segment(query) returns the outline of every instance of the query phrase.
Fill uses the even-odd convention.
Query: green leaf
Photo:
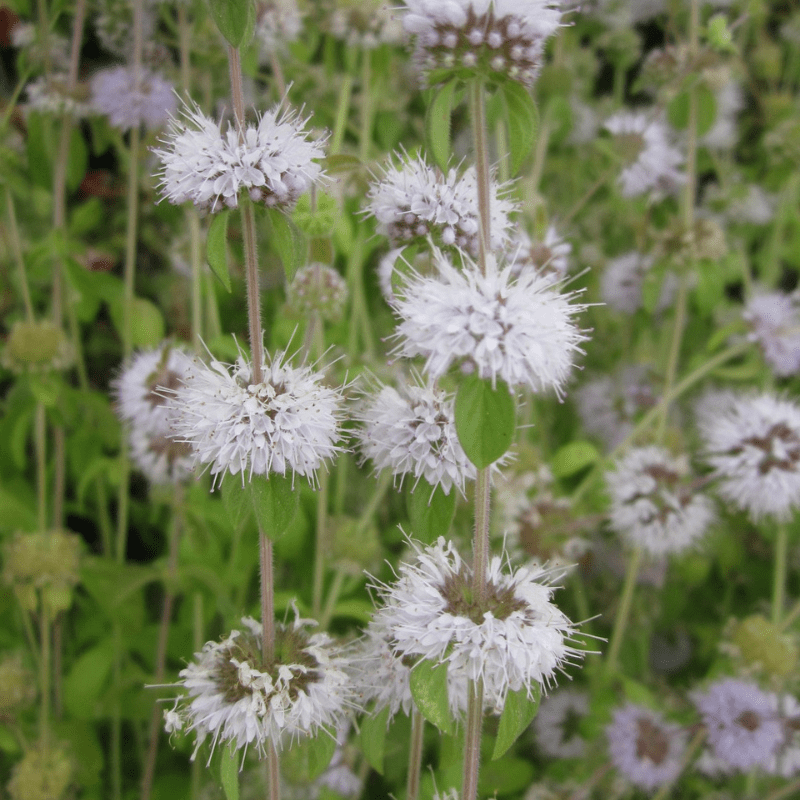
[[[247,487],[242,485],[241,477],[232,475],[222,482],[221,490],[223,503],[231,526],[235,532],[241,531],[253,512],[252,498]]]
[[[307,246],[306,237],[294,222],[284,213],[276,209],[266,209],[268,222],[268,237],[273,250],[282,261],[287,281],[291,280],[299,267],[303,266],[306,262]]]
[[[315,209],[311,209],[311,195],[307,194],[300,197],[291,218],[301,232],[307,236],[313,238],[326,237],[331,235],[339,215],[339,209],[337,201],[330,195],[317,191],[315,202]]]
[[[284,765],[288,774],[301,778],[301,782],[311,783],[323,773],[330,763],[336,748],[336,736],[330,729],[322,728],[316,736],[302,739],[290,749],[288,760],[284,754]]]
[[[494,389],[489,381],[472,374],[464,380],[456,396],[455,407],[456,430],[461,444],[468,458],[480,469],[487,467],[498,459],[506,452],[512,441],[515,430],[516,403],[504,381],[498,380]]]
[[[231,284],[228,264],[227,241],[227,229],[229,214],[229,210],[223,210],[215,215],[208,231],[206,245],[206,260],[213,273],[219,280],[227,291],[231,293]]]
[[[0,487],[0,530],[7,529],[34,530],[36,526],[36,515],[32,504],[26,504],[19,494]]]
[[[68,156],[66,167],[66,186],[69,191],[75,191],[80,185],[86,173],[89,155],[88,148],[81,130],[77,127],[72,127],[70,133],[70,138]]]
[[[223,789],[225,794],[226,800],[239,800],[239,761],[238,750],[233,742],[224,747],[220,748],[221,752],[220,775]]]
[[[480,797],[491,797],[513,795],[523,792],[533,782],[535,771],[529,759],[509,757],[500,762],[489,761],[483,764],[479,778],[478,793]]]
[[[508,693],[499,722],[498,731],[492,756],[492,760],[496,760],[502,757],[531,723],[537,712],[541,696],[541,687],[537,685],[533,688],[531,698],[524,687],[517,691]]]
[[[360,735],[362,753],[372,768],[382,775],[384,771],[384,759],[387,728],[390,708],[386,706],[377,714],[373,716],[367,716],[362,719]]]
[[[36,112],[28,115],[26,122],[27,130],[27,158],[30,177],[34,184],[46,189],[52,189],[52,127],[46,117],[40,113]]]
[[[703,83],[695,83],[694,85],[683,90],[670,102],[667,108],[667,115],[669,123],[674,127],[680,130],[686,129],[689,125],[690,109],[690,95],[693,90],[696,97],[696,129],[697,135],[702,136],[710,130],[714,123],[716,116],[716,102],[713,92]]]
[[[536,139],[538,123],[538,113],[532,96],[524,86],[517,82],[508,80],[500,86],[504,101],[510,162],[510,175],[516,175],[524,161],[531,152]]]
[[[232,47],[237,48],[243,44],[250,24],[250,18],[255,16],[253,0],[209,0],[209,4],[211,15],[220,32]]]
[[[70,716],[79,719],[91,719],[102,715],[101,695],[109,682],[114,655],[113,644],[110,639],[85,652],[74,662],[69,673],[64,680],[63,693],[65,707]]]
[[[553,475],[558,478],[568,477],[577,474],[598,460],[600,455],[596,447],[588,441],[578,441],[569,443],[561,447],[554,455],[551,462],[551,470]]]
[[[413,668],[410,674],[410,688],[412,696],[418,708],[425,718],[446,734],[450,734],[452,730],[452,719],[449,708],[447,678],[447,663],[438,663],[424,660],[417,663]]]
[[[455,99],[455,94],[458,84],[458,80],[454,79],[446,83],[436,90],[433,98],[428,107],[425,122],[426,145],[430,156],[441,170],[446,171],[450,160],[451,150],[451,117]]]
[[[158,346],[163,340],[165,336],[165,321],[160,309],[152,302],[144,298],[137,297],[133,300],[131,312],[131,341],[134,348],[150,348]]]
[[[446,536],[454,517],[456,504],[456,489],[452,487],[450,493],[446,495],[440,485],[433,489],[423,478],[408,495],[407,500],[412,536],[427,544],[431,544],[440,536]]]
[[[275,540],[284,534],[291,524],[298,510],[300,493],[298,488],[293,487],[293,477],[271,473],[268,478],[258,475],[253,475],[249,487],[256,518],[260,528],[269,539]]]

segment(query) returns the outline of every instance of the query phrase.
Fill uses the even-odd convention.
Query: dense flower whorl
[[[211,474],[220,480],[226,473],[241,474],[243,482],[254,474],[265,476],[272,472],[284,475],[290,472],[307,477],[314,483],[317,469],[340,450],[338,446],[341,396],[339,390],[325,386],[320,375],[307,366],[294,367],[288,364],[284,353],[280,352],[262,365],[263,379],[259,384],[252,384],[252,365],[242,355],[233,366],[213,360],[207,365],[197,363],[181,388],[172,394],[169,405],[176,413],[173,429],[174,437],[191,445],[198,463],[210,465]]]
[[[668,129],[665,123],[644,113],[619,112],[607,120],[604,127],[614,136],[626,164],[621,173],[619,179],[624,197],[634,197],[654,190],[664,193],[671,193],[684,182],[684,176],[678,169],[684,160],[682,153],[670,143]]]
[[[558,0],[433,0],[406,0],[406,12],[402,20],[405,30],[415,38],[415,59],[420,72],[427,77],[434,71],[469,76],[507,77],[529,86],[533,84],[542,66],[546,40],[555,33],[561,23],[561,12]]]
[[[695,544],[705,532],[715,517],[712,501],[694,490],[686,458],[674,458],[663,448],[652,446],[632,449],[617,463],[616,470],[607,474],[606,479],[611,499],[610,518],[611,526],[633,546],[641,548],[651,555],[660,556],[683,551]]]
[[[706,397],[698,406],[697,413],[700,430],[705,444],[706,460],[713,468],[719,494],[727,501],[748,512],[753,520],[757,521],[770,516],[782,521],[788,520],[800,503],[800,406],[768,394],[738,396],[731,393],[714,393]]]
[[[467,706],[468,682],[483,679],[487,709],[500,714],[509,691],[533,690],[554,684],[555,672],[582,652],[568,644],[575,631],[573,624],[550,600],[554,589],[546,583],[552,573],[537,567],[521,567],[506,573],[502,557],[491,558],[488,570],[486,598],[482,603],[473,597],[471,569],[462,560],[452,544],[441,537],[434,545],[423,548],[416,546],[416,560],[400,566],[396,584],[376,586],[384,605],[375,614],[376,624],[387,632],[391,649],[397,656],[423,659],[447,665],[451,709],[462,712]]]
[[[142,66],[138,81],[134,68],[120,66],[96,72],[91,81],[92,103],[94,108],[98,113],[108,116],[110,124],[124,131],[142,125],[151,130],[156,130],[165,125],[176,110],[176,97],[173,86],[160,75]]]
[[[456,434],[453,398],[429,386],[405,384],[398,389],[387,386],[368,399],[360,415],[363,426],[356,432],[364,459],[371,459],[377,471],[387,469],[402,481],[406,475],[413,475],[415,486],[423,478],[431,487],[440,486],[446,495],[454,485],[463,493],[466,481],[475,479],[476,469],[466,456]]]
[[[347,673],[348,661],[334,646],[330,637],[324,633],[309,635],[305,629],[312,622],[298,618],[290,625],[276,625],[275,662],[266,665],[262,658],[260,624],[250,618],[243,618],[244,631],[233,630],[222,642],[208,642],[195,657],[196,661],[181,671],[178,685],[186,689],[186,694],[176,700],[175,707],[164,714],[167,732],[182,730],[193,731],[197,737],[195,754],[207,735],[212,736],[212,749],[219,742],[231,742],[237,749],[253,744],[263,757],[267,741],[278,749],[302,736],[315,735],[320,728],[342,724],[347,709],[354,705],[350,683]]]
[[[324,156],[322,142],[310,139],[304,128],[306,121],[294,111],[282,112],[279,106],[260,116],[256,125],[248,124],[242,143],[235,128],[229,126],[224,136],[219,125],[194,106],[184,110],[184,120],[171,119],[169,133],[162,141],[164,147],[154,151],[163,164],[160,188],[164,197],[174,205],[189,201],[199,208],[213,212],[237,206],[239,193],[246,190],[253,200],[267,205],[289,209],[322,175],[318,160]]]
[[[751,328],[749,338],[761,347],[765,360],[776,376],[785,377],[800,372],[800,293],[786,294],[782,292],[769,292],[756,295],[749,300],[743,313],[744,318]]]
[[[475,167],[470,167],[459,176],[457,169],[450,169],[446,175],[425,163],[420,157],[412,158],[406,155],[398,163],[385,167],[383,177],[371,186],[368,194],[369,204],[366,211],[377,219],[379,232],[387,236],[394,245],[405,245],[414,240],[430,237],[437,246],[456,247],[476,256],[479,248],[479,216],[477,182]],[[492,182],[490,188],[490,233],[492,249],[502,249],[507,242],[511,223],[509,216],[515,209],[515,204],[503,196],[505,187]]]
[[[536,270],[540,274],[547,277],[553,282],[561,281],[566,277],[569,267],[569,257],[572,250],[572,245],[565,241],[554,226],[550,225],[542,237],[532,237],[522,228],[516,229],[507,248],[508,257],[516,274],[528,269]]]
[[[706,692],[695,694],[694,701],[703,718],[713,755],[725,766],[744,771],[757,767],[769,768],[785,740],[785,732],[779,713],[777,695],[762,691],[757,685],[733,678],[718,681],[710,686]]]
[[[677,725],[665,722],[660,715],[645,707],[630,703],[615,711],[613,721],[606,729],[610,755],[615,766],[634,785],[647,790],[652,790],[677,778],[683,769],[683,756],[686,746],[686,734]]]
[[[511,387],[524,385],[536,392],[554,388],[559,394],[572,369],[573,357],[587,338],[571,319],[587,306],[569,303],[575,293],[560,294],[550,280],[533,271],[525,271],[515,278],[512,264],[500,268],[490,257],[485,275],[469,260],[460,271],[439,253],[436,258],[438,274],[433,276],[413,275],[394,307],[402,320],[394,337],[401,340],[395,350],[403,356],[423,355],[426,359],[425,368],[431,377],[441,377],[454,363],[465,363],[475,369],[480,378],[505,381]]]

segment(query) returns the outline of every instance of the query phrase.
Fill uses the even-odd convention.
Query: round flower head
[[[617,463],[616,470],[605,475],[611,500],[610,521],[612,528],[627,540],[630,545],[641,548],[653,557],[684,551],[698,541],[714,518],[713,504],[710,499],[693,491],[686,458],[674,458],[664,449],[652,446],[632,449]]]
[[[176,97],[172,85],[157,73],[141,67],[138,82],[134,68],[121,66],[97,72],[93,77],[91,83],[92,104],[97,113],[108,116],[110,124],[124,131],[142,125],[149,130],[155,130],[164,126],[176,109]]]
[[[516,229],[507,248],[507,252],[515,274],[528,269],[532,269],[556,282],[562,281],[566,277],[569,267],[569,257],[572,250],[572,245],[564,241],[554,226],[550,225],[542,239],[531,238],[523,228]]]
[[[456,169],[450,169],[446,175],[428,165],[420,158],[405,156],[399,164],[386,167],[383,178],[371,187],[368,196],[370,201],[367,211],[377,219],[379,232],[387,236],[395,246],[430,237],[437,246],[456,247],[475,256],[478,252],[479,220],[478,196],[475,167],[470,167],[460,177]],[[515,209],[514,204],[503,197],[504,187],[492,182],[490,189],[490,211],[491,249],[502,249],[506,243],[511,223],[509,216]]]
[[[533,725],[539,747],[546,755],[555,758],[582,758],[586,749],[586,742],[579,732],[577,726],[578,722],[589,713],[589,698],[587,693],[570,689],[561,689],[542,700]]]
[[[329,20],[329,29],[332,36],[344,42],[350,48],[374,49],[382,44],[398,45],[403,42],[403,27],[396,13],[396,9],[384,0],[359,1],[350,3],[337,3],[335,8],[331,9]]]
[[[263,757],[266,743],[270,742],[278,749],[299,737],[316,735],[320,728],[340,724],[348,708],[353,705],[346,660],[333,645],[330,637],[322,632],[310,636],[305,629],[312,622],[298,618],[290,625],[276,624],[275,659],[267,665],[262,658],[260,624],[249,618],[244,618],[244,631],[234,630],[222,642],[207,642],[193,663],[179,673],[186,694],[176,700],[175,707],[164,714],[168,732],[184,730],[196,732],[197,742],[193,758],[206,736],[212,736],[212,751],[218,742],[228,742],[238,749],[253,745]]]
[[[800,409],[796,404],[767,394],[738,396],[726,393],[709,395],[698,407],[698,421],[705,445],[706,459],[713,468],[713,476],[718,479],[718,492],[726,500],[749,513],[754,522],[769,516],[786,522],[800,503]]]
[[[242,355],[233,366],[213,360],[207,365],[197,364],[180,389],[171,397],[170,405],[177,415],[172,429],[174,438],[192,445],[197,463],[210,465],[211,474],[221,480],[225,473],[240,474],[243,482],[254,474],[267,476],[271,471],[285,476],[289,471],[315,481],[316,470],[340,449],[335,443],[339,437],[340,391],[323,385],[321,376],[306,366],[294,367],[286,363],[285,354],[281,351],[268,363],[262,363],[263,379],[257,384],[252,383],[252,365]]]
[[[726,765],[742,771],[747,771],[754,767],[769,767],[774,757],[784,741],[785,735],[783,725],[778,713],[778,697],[771,693],[764,692],[754,684],[736,679],[724,679],[711,685],[705,693],[694,693],[694,702],[703,717],[712,754]]]
[[[162,434],[132,425],[129,434],[130,457],[133,463],[151,484],[163,486],[186,482],[193,472],[194,455],[190,446],[184,442],[175,440],[171,432]]]
[[[631,783],[646,790],[652,790],[677,778],[683,769],[683,756],[686,745],[686,734],[676,725],[665,722],[661,716],[647,708],[630,703],[615,711],[612,723],[606,727],[610,755],[615,766]]]
[[[328,266],[318,263],[312,263],[298,270],[287,288],[287,301],[290,308],[295,312],[305,316],[317,313],[325,320],[337,321],[341,318],[348,296],[347,283],[338,271]]]
[[[415,38],[415,59],[421,72],[435,82],[457,76],[467,79],[476,76],[495,78],[510,78],[529,86],[533,84],[542,66],[546,40],[556,32],[562,20],[559,0],[410,0],[406,0],[407,9],[403,19],[404,29]]]
[[[303,127],[307,121],[299,118],[295,111],[281,112],[280,107],[264,113],[255,125],[248,124],[241,143],[236,130],[230,126],[224,136],[218,124],[206,116],[195,106],[184,110],[184,121],[173,118],[163,148],[154,151],[163,164],[160,187],[164,197],[175,205],[190,200],[199,208],[213,212],[237,206],[239,193],[246,190],[252,199],[268,206],[289,209],[321,177],[321,167],[317,162],[324,154],[321,142],[311,140]]]
[[[42,76],[30,82],[26,87],[27,101],[26,105],[30,110],[57,115],[66,114],[77,120],[88,115],[90,109],[87,99],[85,87],[77,86],[74,91],[69,91],[69,80],[66,73],[56,73],[49,76]]]
[[[463,495],[466,481],[475,479],[477,469],[467,458],[457,437],[453,399],[445,393],[428,386],[405,384],[399,390],[386,386],[368,400],[360,415],[364,426],[355,433],[360,441],[363,457],[372,461],[377,471],[388,469],[402,481],[406,475],[413,475],[415,488],[421,477],[432,487],[439,486],[448,495],[454,484]]]
[[[480,378],[505,381],[511,387],[524,385],[536,392],[553,387],[559,393],[571,370],[574,353],[581,352],[579,344],[588,338],[574,325],[572,317],[587,306],[568,303],[574,294],[560,294],[548,279],[530,270],[514,277],[511,264],[501,268],[489,257],[485,276],[469,259],[460,271],[439,253],[436,257],[438,276],[415,275],[408,281],[402,297],[395,303],[395,310],[402,319],[395,336],[402,340],[395,350],[404,356],[423,355],[426,359],[425,368],[432,378],[441,377],[454,363],[465,363],[473,367]]]
[[[554,682],[556,669],[582,653],[568,644],[575,630],[573,624],[550,600],[554,590],[546,582],[551,575],[546,569],[522,567],[506,573],[501,557],[491,558],[487,573],[486,599],[480,602],[473,594],[471,569],[462,561],[453,544],[440,537],[436,544],[424,548],[416,547],[416,562],[401,564],[396,584],[377,586],[384,605],[376,611],[375,620],[389,635],[391,648],[399,658],[414,657],[447,665],[451,710],[464,711],[467,703],[468,681],[483,679],[485,706],[500,714],[509,691],[533,691]]]
[[[653,258],[634,251],[611,259],[607,262],[601,277],[601,296],[604,303],[614,309],[627,314],[634,314],[642,306],[642,292],[644,280],[647,273],[653,265]]]
[[[635,197],[653,190],[670,193],[683,183],[684,177],[678,169],[684,160],[683,154],[669,143],[669,134],[666,124],[646,113],[619,112],[607,120],[604,127],[613,134],[626,163],[619,179],[624,197]]]
[[[260,0],[256,4],[256,16],[255,37],[259,45],[260,55],[268,62],[271,56],[285,51],[287,45],[297,40],[302,30],[303,24],[303,18],[296,0]]]
[[[765,359],[777,377],[786,377],[800,372],[800,294],[796,293],[789,295],[782,292],[771,292],[753,296],[747,304],[743,313],[744,318],[751,328],[750,339],[758,343],[762,350]]]

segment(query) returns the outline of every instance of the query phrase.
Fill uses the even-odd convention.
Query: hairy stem
[[[473,591],[477,603],[481,603],[485,599],[489,546],[490,502],[490,492],[491,484],[489,474],[489,467],[478,470],[475,488],[475,526],[473,542]]]
[[[474,682],[470,681],[468,685],[468,698],[465,730],[463,776],[461,800],[476,800],[477,795],[480,760],[480,748],[483,714],[483,679]]]
[[[785,602],[785,589],[787,569],[788,537],[788,526],[784,523],[778,523],[777,536],[775,546],[775,553],[772,606],[772,622],[780,626]]]
[[[326,471],[321,470],[319,479],[319,490],[317,496],[317,515],[315,527],[315,546],[312,603],[312,615],[318,619],[321,612],[325,573],[326,560],[328,547],[328,526],[329,476]]]
[[[262,658],[265,666],[271,666],[274,660],[275,639],[274,616],[274,588],[273,565],[273,543],[263,531],[259,530],[261,608],[262,624]]]
[[[631,552],[625,579],[622,596],[617,611],[607,657],[606,670],[609,675],[615,674],[618,668],[618,658],[623,638],[629,619],[633,596],[642,558],[642,552],[640,548],[636,548]]]
[[[470,89],[470,107],[472,119],[473,140],[475,155],[477,181],[479,216],[479,264],[481,271],[485,276],[487,265],[487,254],[490,248],[491,234],[490,182],[485,103],[485,93],[483,83],[476,79]]]
[[[420,712],[414,704],[412,708],[410,749],[408,767],[406,800],[417,800],[418,796],[421,771],[425,720]]]

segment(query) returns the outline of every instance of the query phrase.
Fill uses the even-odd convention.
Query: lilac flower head
[[[768,767],[784,741],[784,732],[778,712],[778,697],[772,693],[763,692],[756,684],[731,678],[719,681],[711,685],[706,692],[696,692],[693,699],[703,718],[713,755],[725,764],[742,771],[747,771],[754,767]]]
[[[555,283],[561,281],[566,277],[569,267],[569,257],[572,250],[572,245],[564,240],[559,234],[554,225],[549,225],[543,237],[538,238],[529,236],[523,228],[518,227],[515,231],[507,248],[507,252],[515,273],[519,274],[522,270],[531,269],[535,270],[540,274],[548,277]]]
[[[577,729],[577,723],[589,713],[589,697],[587,693],[571,689],[560,689],[544,698],[543,697],[533,724],[537,743],[543,752],[552,758],[582,758],[586,749],[586,742]]]
[[[476,75],[487,77],[507,77],[529,86],[533,84],[542,66],[545,42],[561,25],[561,12],[558,0],[431,0],[406,0],[407,9],[403,19],[404,28],[415,40],[415,59],[421,73],[435,82],[456,74],[466,78]]]
[[[654,190],[661,192],[671,193],[684,182],[684,176],[678,169],[684,160],[683,154],[671,144],[667,124],[646,114],[623,111],[615,114],[606,121],[605,128],[613,134],[627,165],[623,169],[619,179],[624,197],[632,198]]]
[[[800,503],[800,408],[794,403],[766,393],[757,395],[736,395],[732,393],[713,393],[704,398],[697,408],[698,423],[705,446],[706,459],[713,469],[713,477],[718,480],[717,490],[724,499],[748,513],[756,521],[768,516],[787,521]]]
[[[474,256],[478,254],[479,215],[476,173],[474,167],[470,167],[460,175],[456,169],[450,169],[446,175],[426,164],[420,157],[414,158],[404,155],[399,164],[385,167],[383,177],[370,188],[368,195],[370,201],[367,211],[377,219],[379,232],[387,236],[393,245],[404,245],[430,236],[437,246],[458,248]],[[492,249],[500,249],[507,243],[511,222],[509,216],[515,209],[514,203],[504,197],[505,187],[492,182],[490,189],[490,236]]]
[[[511,387],[525,385],[536,393],[553,387],[559,394],[572,368],[573,357],[587,337],[574,323],[572,317],[587,307],[569,302],[575,295],[559,293],[549,279],[529,270],[514,278],[512,265],[499,266],[489,257],[485,276],[472,261],[466,260],[460,271],[440,253],[436,255],[438,275],[428,277],[414,274],[394,308],[402,321],[395,335],[400,341],[395,351],[406,357],[421,355],[426,358],[425,369],[432,378],[440,377],[454,364],[465,363],[471,366],[481,378],[504,381]]]
[[[682,769],[683,754],[686,746],[686,735],[677,725],[665,722],[661,716],[645,707],[630,703],[614,712],[613,720],[606,728],[610,755],[615,766],[631,783],[646,790],[652,790],[677,778]]]
[[[124,131],[142,125],[149,130],[155,130],[164,126],[176,111],[176,99],[173,86],[157,73],[142,67],[137,80],[134,68],[123,66],[98,71],[93,77],[91,83],[92,104],[97,113],[107,116],[111,125]]]
[[[786,294],[781,292],[758,293],[750,299],[742,315],[751,328],[750,340],[758,343],[762,350],[764,358],[776,376],[785,377],[800,372],[800,293]]]
[[[282,112],[279,106],[261,115],[256,125],[248,124],[241,143],[237,131],[230,126],[224,135],[218,124],[204,115],[196,106],[184,109],[184,120],[171,119],[169,132],[162,142],[164,147],[154,151],[163,164],[160,189],[164,197],[175,205],[190,200],[199,208],[213,212],[237,205],[240,191],[247,191],[252,200],[273,207],[291,209],[297,201],[322,175],[318,161],[324,154],[322,143],[311,139],[304,129],[306,122],[294,111]]]
[[[673,457],[663,448],[651,446],[631,449],[617,464],[615,471],[608,473],[606,479],[611,500],[610,517],[611,527],[633,546],[641,548],[654,557],[684,551],[696,543],[705,532],[715,516],[712,501],[692,488],[687,459]]]
[[[399,566],[399,580],[392,585],[377,585],[383,605],[376,611],[375,622],[388,633],[390,647],[397,656],[417,658],[435,662],[448,671],[451,709],[462,712],[466,707],[468,682],[483,678],[486,707],[500,714],[509,691],[525,690],[529,693],[538,687],[552,685],[556,671],[582,653],[569,644],[576,628],[551,601],[553,590],[548,584],[549,572],[536,567],[507,570],[501,557],[492,558],[488,567],[486,598],[483,602],[475,598],[472,589],[472,572],[451,543],[440,537],[434,545],[424,548],[416,546],[416,560]]]

